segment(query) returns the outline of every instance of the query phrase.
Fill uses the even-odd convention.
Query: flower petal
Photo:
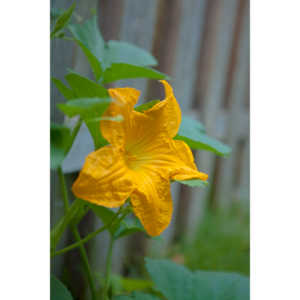
[[[164,80],[159,81],[164,85],[165,91],[165,99],[162,101],[156,104],[148,110],[143,112],[148,116],[154,119],[159,123],[159,126],[167,132],[170,138],[173,138],[177,133],[179,129],[181,121],[181,112],[180,107],[174,95],[172,87]]]
[[[133,189],[133,185],[130,173],[125,163],[123,155],[117,148],[109,145],[89,154],[86,159],[85,163],[78,177],[73,185],[72,190],[76,197],[83,199],[96,204],[108,207],[117,207],[123,204],[129,196]]]
[[[182,141],[176,140],[172,140],[168,138],[161,137],[160,139],[153,139],[152,143],[149,142],[142,147],[144,153],[140,155],[141,167],[139,167],[145,171],[151,169],[164,174],[169,178],[173,180],[180,180],[197,179],[206,180],[208,177],[208,175],[204,173],[198,171],[196,166],[194,162],[194,158],[192,153],[190,149],[186,143]]]
[[[171,179],[176,180],[183,180],[196,179],[207,180],[208,176],[208,175],[202,172],[199,172],[195,163],[194,164],[194,159],[193,154],[189,147],[185,142],[177,140],[172,140],[172,146],[174,150],[174,156],[178,159],[173,163],[172,168],[171,174]]]
[[[148,170],[147,172],[136,172],[135,181],[137,188],[131,195],[130,197],[134,212],[141,222],[149,235],[156,236],[160,234],[170,223],[172,215],[172,203],[169,179],[162,176],[158,173],[152,172]]]
[[[120,114],[123,118],[123,121],[119,122],[108,120],[104,120],[100,121],[100,126],[101,132],[104,138],[111,144],[116,146],[120,146],[124,145],[126,129],[131,122],[133,109],[138,100],[140,93],[141,92],[133,88],[116,88],[114,89],[109,89],[109,93],[111,97],[114,100],[103,115],[103,117],[114,117]]]

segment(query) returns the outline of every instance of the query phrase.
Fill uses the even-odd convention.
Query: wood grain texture
[[[224,130],[226,118],[219,118],[224,115],[222,107],[227,80],[227,75],[234,36],[234,29],[236,24],[239,2],[238,0],[223,1],[211,1],[208,8],[205,33],[202,51],[200,55],[198,74],[195,95],[195,105],[198,111],[198,116],[205,126],[208,134],[219,139],[224,139]],[[196,225],[202,217],[205,203],[213,192],[212,188],[214,184],[214,177],[216,165],[216,156],[211,153],[201,151],[197,157],[197,161],[198,167],[209,175],[209,179],[210,187],[206,189],[201,193],[193,192],[192,197],[195,205],[191,207],[189,221],[190,235],[194,236]]]
[[[124,9],[123,14],[121,21],[120,40],[128,42],[140,47],[150,52],[151,53],[154,35],[155,25],[157,15],[158,5],[159,0],[146,1],[134,0],[123,0]],[[128,80],[122,80],[118,82],[118,86],[130,86],[136,88],[141,91],[141,95],[139,103],[142,103],[149,99],[146,98],[146,91],[148,80],[144,79],[130,79]]]
[[[173,78],[171,82],[173,87],[176,98],[180,105],[182,112],[186,114],[191,111],[193,104],[197,74],[197,70],[195,67],[199,58],[199,53],[201,52],[203,39],[205,14],[207,6],[207,1],[200,1],[195,0],[183,2],[181,8],[181,21],[179,29],[175,59],[173,69]],[[174,213],[174,221],[175,225],[172,234],[172,240],[178,241],[185,233],[189,231],[188,225],[190,222],[190,211],[194,209],[194,206],[199,206],[199,201],[192,198],[193,191],[195,190],[183,185],[179,185],[173,199],[177,206],[177,209]],[[196,188],[196,192],[202,192],[197,189]]]
[[[225,160],[223,160],[221,165],[218,185],[216,197],[216,201],[222,206],[229,207],[231,202],[234,197],[233,193],[234,187],[234,172],[235,160],[237,156],[237,146],[239,139],[239,119],[239,112],[244,110],[248,90],[247,90],[249,75],[249,6],[246,2],[241,11],[242,17],[237,38],[238,42],[237,51],[235,56],[231,88],[227,102],[228,106],[228,124],[226,136],[226,141],[232,148],[232,154]]]

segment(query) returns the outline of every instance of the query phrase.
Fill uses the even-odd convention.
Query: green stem
[[[112,254],[114,242],[114,238],[110,236],[110,240],[109,247],[106,260],[105,277],[105,281],[103,291],[103,300],[109,300],[108,292],[110,284],[111,270],[112,258]]]
[[[67,212],[61,219],[54,227],[51,231],[51,252],[55,251],[57,245],[63,233],[67,227],[72,221],[78,212],[78,211],[81,207],[82,203],[79,199],[76,199],[71,205],[67,211]]]
[[[69,209],[68,195],[67,188],[65,182],[64,174],[63,173],[62,168],[60,165],[58,168],[58,173],[59,179],[61,186],[62,196],[63,196],[64,207],[65,215]]]
[[[106,224],[106,225],[99,228],[95,231],[89,234],[84,238],[77,242],[58,251],[57,251],[51,255],[51,257],[65,253],[78,247],[84,244],[96,236],[100,233],[109,228],[113,225],[118,218],[119,215],[121,211],[121,207],[110,223]]]
[[[107,225],[101,227],[95,231],[89,234],[84,238],[77,242],[58,251],[57,251],[51,255],[52,257],[54,256],[63,254],[80,246],[84,244],[96,236],[100,233],[109,228],[109,226]]]
[[[85,249],[83,245],[80,245],[79,248],[80,253],[83,264],[87,278],[90,286],[92,298],[94,300],[98,299],[97,298],[97,294],[96,289],[92,275],[92,271],[89,263],[87,254]],[[75,226],[74,226],[72,230],[74,236],[77,241],[80,241],[81,238],[79,233]]]
[[[88,261],[88,257],[85,249],[83,245],[81,245],[79,249],[81,256],[82,262],[86,273],[90,288],[92,297],[93,300],[96,300],[97,296],[96,290],[92,276],[92,274],[90,266]],[[67,188],[64,175],[62,171],[61,167],[58,168],[59,172],[59,176],[62,192],[64,204],[65,213],[66,215],[69,210],[69,203],[67,191]],[[72,225],[72,231],[76,241],[80,242],[81,238],[76,226]],[[78,122],[73,131],[72,136],[73,140],[74,140],[80,128],[82,122]],[[70,148],[72,145],[71,143]]]

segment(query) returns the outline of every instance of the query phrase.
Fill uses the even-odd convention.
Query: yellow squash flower
[[[197,171],[192,152],[185,142],[173,139],[177,133],[181,122],[181,110],[174,96],[172,88],[166,81],[161,81],[164,85],[166,98],[141,114],[133,109],[138,100],[140,92],[133,88],[119,88],[109,89],[109,93],[113,101],[104,115],[111,117],[119,115],[123,115],[123,122],[117,122],[103,119],[100,124],[102,134],[110,144],[91,153],[87,156],[84,166],[72,188],[75,195],[80,198],[95,204],[111,208],[123,205],[129,196],[135,214],[140,220],[149,235],[154,236],[158,235],[170,224],[172,213],[172,202],[170,190],[170,180],[207,179],[207,174]]]

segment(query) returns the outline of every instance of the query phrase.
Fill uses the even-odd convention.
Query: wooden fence
[[[154,248],[163,252],[166,246],[183,235],[192,238],[203,211],[203,204],[209,196],[211,205],[227,207],[234,201],[249,201],[249,0],[79,0],[76,10],[77,19],[85,19],[91,16],[91,8],[97,12],[99,19],[99,25],[105,40],[124,40],[135,44],[151,52],[160,61],[157,69],[168,74],[172,77],[171,83],[183,111],[202,121],[206,127],[208,134],[221,140],[232,147],[232,155],[225,159],[204,151],[195,154],[198,167],[209,174],[210,188],[203,190],[172,184],[172,190],[174,205],[174,214],[171,226],[163,233],[164,241],[158,246],[152,247],[142,239],[128,240],[121,240],[114,254],[114,271],[120,270],[122,257],[127,253],[123,250],[130,247],[130,251],[143,251]],[[90,69],[82,52],[69,41],[56,40],[52,42],[51,73],[62,80],[68,66],[84,75],[90,76]],[[92,151],[93,144],[86,128],[82,128],[80,134],[63,167],[71,180],[82,165],[85,155]],[[129,85],[142,90],[142,99],[163,99],[162,89],[156,81],[138,80],[127,80],[119,82],[120,86]],[[107,236],[103,236],[89,246],[94,268],[102,270]],[[52,174],[52,220],[59,218],[61,209],[58,184],[54,174]],[[64,99],[52,85],[51,90],[51,120],[63,123],[63,116],[56,110],[55,105]],[[63,8],[70,6],[72,0],[52,0],[52,7]],[[90,221],[83,226],[91,228],[99,225],[99,221]],[[55,267],[58,273],[63,261],[56,260]]]

